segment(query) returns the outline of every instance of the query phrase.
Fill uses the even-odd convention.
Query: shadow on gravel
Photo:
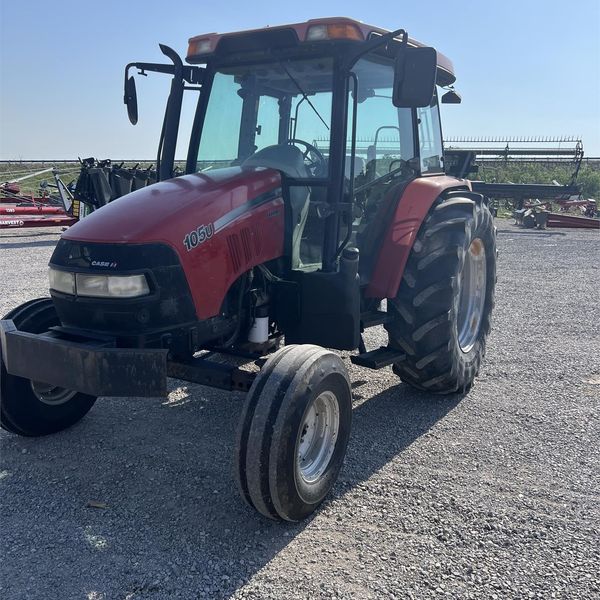
[[[203,590],[209,598],[228,598],[274,557],[311,523],[279,524],[261,518],[238,498],[231,473],[234,431],[243,396],[196,386],[178,388],[169,401],[101,398],[86,419],[70,430],[50,437],[29,439],[3,434],[0,490],[4,493],[1,537],[3,547],[11,550],[3,559],[7,598],[40,594],[46,586],[61,592],[61,597],[168,597],[186,590]],[[432,397],[400,384],[362,402],[359,382],[355,383],[356,402],[353,430],[346,463],[329,504],[374,474],[410,445],[457,405],[460,397]],[[90,502],[100,503],[100,508],[88,508]],[[55,565],[70,565],[70,569],[56,569]]]
[[[17,243],[0,243],[0,249],[19,249],[26,248],[47,247],[56,246],[58,240],[45,240],[41,241],[36,241]]]
[[[404,384],[398,384],[366,400],[353,410],[353,431],[345,466],[339,481],[347,489],[337,489],[335,496],[340,496],[351,487],[368,479],[421,436],[426,433],[462,400],[462,395],[440,396],[419,392]]]

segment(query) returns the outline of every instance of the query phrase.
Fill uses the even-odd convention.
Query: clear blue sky
[[[504,0],[497,2],[470,0],[391,1],[387,0],[277,2],[162,0],[105,0],[93,4],[71,0],[35,1],[0,0],[0,159],[56,159],[88,156],[120,158],[152,158],[155,153],[168,83],[166,77],[157,75],[137,82],[141,121],[136,128],[129,125],[122,100],[123,66],[130,61],[163,61],[157,45],[161,41],[185,55],[188,37],[202,33],[232,31],[328,16],[344,15],[387,28],[405,27],[412,37],[432,45],[454,60],[463,104],[443,106],[444,135],[487,136],[581,135],[587,156],[600,156],[600,0]]]

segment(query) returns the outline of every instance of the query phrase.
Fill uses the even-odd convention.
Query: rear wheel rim
[[[458,328],[458,340],[460,348],[464,353],[468,353],[474,346],[479,336],[482,322],[486,296],[487,282],[487,272],[485,247],[481,238],[475,238],[471,243],[466,253],[464,262],[460,277],[460,295],[457,324]]]
[[[31,387],[34,394],[39,401],[50,406],[58,406],[64,404],[73,398],[77,392],[48,384],[40,382],[31,381]]]
[[[336,395],[331,391],[324,391],[313,400],[305,412],[304,420],[301,427],[297,453],[297,471],[301,479],[308,484],[314,483],[323,475],[329,464],[334,452],[339,429],[339,404]]]

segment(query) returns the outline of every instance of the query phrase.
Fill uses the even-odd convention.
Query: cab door
[[[381,243],[404,187],[416,176],[415,166],[416,148],[414,131],[415,113],[413,109],[395,107],[392,103],[392,93],[394,77],[394,65],[392,60],[371,53],[360,59],[353,69],[358,85],[356,90],[351,82],[348,112],[349,113],[345,172],[346,184],[350,188],[350,177],[353,177],[353,208],[350,244],[359,248],[361,284],[368,283],[378,255]],[[357,101],[356,138],[356,151],[353,157],[351,149],[352,123],[352,106],[355,94]],[[348,231],[343,225],[341,231],[342,238]]]

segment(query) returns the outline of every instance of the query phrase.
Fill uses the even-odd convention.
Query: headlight
[[[50,289],[64,293],[71,294],[75,294],[75,278],[73,273],[49,268],[49,285]]]
[[[77,295],[91,297],[122,298],[132,298],[146,295],[150,292],[146,276],[141,274],[122,276],[114,275],[96,275],[70,272],[49,268],[49,286],[51,290],[73,295],[77,293]]]
[[[149,287],[145,275],[141,274],[137,275],[122,276],[102,275],[93,275],[76,273],[76,284],[77,294],[81,296],[117,298],[128,298],[146,295],[149,293]]]

